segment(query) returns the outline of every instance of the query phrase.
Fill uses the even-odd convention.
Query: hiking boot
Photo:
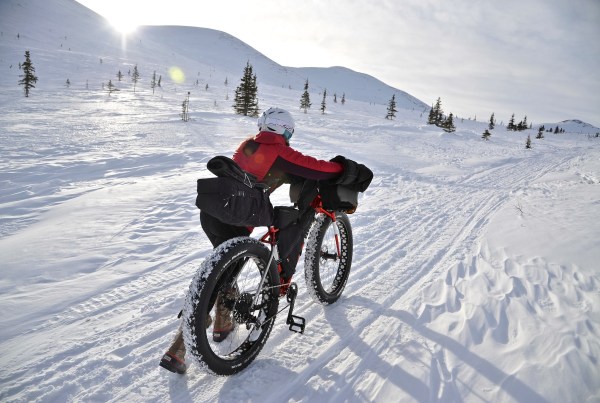
[[[183,359],[178,358],[176,355],[168,352],[163,355],[159,365],[164,368],[174,373],[183,374],[187,371],[187,367]]]
[[[235,324],[232,317],[231,309],[224,304],[231,306],[237,298],[239,294],[236,288],[231,288],[223,294],[220,292],[217,297],[216,301],[215,316],[213,330],[213,341],[218,342],[225,340],[234,328]]]
[[[185,345],[182,332],[182,324],[180,324],[173,342],[167,352],[163,356],[159,365],[164,368],[174,373],[183,374],[186,372],[187,368],[185,361],[185,353],[186,355]],[[206,328],[208,329],[212,323],[212,319],[210,315],[207,315]]]

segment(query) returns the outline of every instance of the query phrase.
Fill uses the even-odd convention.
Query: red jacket
[[[286,144],[285,138],[279,134],[263,131],[257,135],[242,142],[233,155],[233,159],[244,170],[256,176],[259,181],[267,184],[272,191],[283,183],[291,183],[294,177],[316,180],[322,180],[336,178],[343,172],[343,167],[340,163],[321,160],[303,154],[295,150]]]

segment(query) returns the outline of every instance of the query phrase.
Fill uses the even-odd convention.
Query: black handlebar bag
[[[322,200],[324,208],[328,210],[340,211],[344,211],[348,213],[353,213],[356,209],[358,205],[358,191],[352,189],[343,185],[322,185],[319,190]]]
[[[196,206],[201,210],[227,224],[238,226],[254,227],[271,225],[273,221],[273,207],[270,201],[267,189],[256,185],[252,186],[230,177],[216,177],[197,180],[197,191]]]

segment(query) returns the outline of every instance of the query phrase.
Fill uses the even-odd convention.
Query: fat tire
[[[269,249],[258,240],[248,237],[238,237],[224,243],[217,247],[204,261],[194,277],[187,294],[183,311],[183,333],[187,353],[200,367],[218,375],[232,375],[246,368],[256,357],[263,347],[271,332],[278,307],[279,279],[276,267],[273,263],[268,267]],[[272,319],[264,321],[262,326],[252,332],[247,328],[245,323],[236,323],[236,329],[253,333],[247,336],[241,335],[239,346],[228,353],[219,352],[209,335],[210,331],[207,327],[207,314],[214,304],[216,292],[232,282],[232,276],[241,275],[247,266],[239,262],[250,262],[250,266],[255,265],[253,272],[259,277],[264,270],[268,270],[261,299],[264,303],[257,316]],[[216,346],[222,348],[227,339]]]
[[[305,258],[305,279],[308,292],[315,301],[325,305],[332,304],[339,299],[346,285],[351,270],[353,246],[352,230],[348,216],[343,212],[337,212],[335,224],[327,215],[321,213],[317,215],[308,234]],[[329,249],[334,245],[333,225],[337,225],[340,232],[341,259],[334,261],[324,259],[325,254],[335,252]],[[329,279],[332,284],[324,284]]]

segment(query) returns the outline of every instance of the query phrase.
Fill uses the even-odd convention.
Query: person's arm
[[[313,157],[305,155],[287,146],[282,146],[277,158],[272,166],[272,170],[280,170],[286,173],[303,178],[313,180],[323,180],[332,179],[340,176],[343,171],[343,165],[337,162],[333,162],[317,159]]]

